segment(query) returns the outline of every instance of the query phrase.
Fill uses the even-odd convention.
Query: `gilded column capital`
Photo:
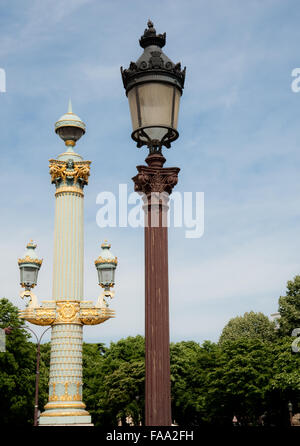
[[[75,161],[71,158],[65,161],[53,159],[49,159],[49,172],[51,176],[51,180],[57,187],[62,186],[68,187],[72,186],[76,186],[82,189],[84,185],[88,184],[88,178],[90,174],[90,167],[91,161]]]

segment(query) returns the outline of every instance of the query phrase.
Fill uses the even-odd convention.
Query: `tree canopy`
[[[285,296],[280,296],[279,301],[279,311],[280,315],[279,326],[279,333],[283,336],[290,336],[294,328],[300,328],[300,277],[298,274],[294,279],[287,282],[287,291]]]
[[[292,353],[291,346],[292,338],[283,334],[279,336],[272,323],[261,313],[250,312],[230,320],[224,329],[218,343],[185,341],[170,344],[172,417],[180,426],[223,425],[232,425],[232,420],[235,415],[241,425],[257,425],[264,420],[264,424],[277,425],[289,425],[288,401],[292,401],[294,413],[300,410],[300,380],[299,375],[300,355]],[[120,420],[125,426],[129,416],[133,424],[144,424],[145,347],[144,338],[138,335],[110,343],[109,347],[101,343],[93,344],[83,343],[83,399],[91,415],[95,426],[110,427],[116,426]],[[7,351],[0,354],[0,414],[3,424],[24,426],[33,423],[36,353],[36,345],[30,341],[30,335],[26,332],[24,322],[18,319],[18,310],[6,299],[1,299],[0,304],[0,328],[12,326],[13,330],[7,337]],[[50,357],[50,343],[41,344],[39,408],[42,411],[48,397],[48,381]]]
[[[122,425],[126,424],[126,418],[131,417],[136,425],[144,421],[144,389],[145,373],[144,362],[145,352],[144,339],[141,335],[120,340],[116,343],[111,343],[110,348],[106,348],[101,344],[84,344],[83,353],[84,377],[84,399],[93,418],[95,425],[102,426],[116,426],[119,420],[122,420]]]
[[[0,299],[0,328],[11,326],[12,330],[10,334],[6,336],[6,351],[0,354],[0,416],[1,420],[4,425],[26,425],[32,423],[33,418],[35,379],[35,351],[32,345],[28,340],[31,336],[22,328],[25,323],[18,318],[18,309],[6,299]]]
[[[251,312],[247,312],[242,316],[238,316],[231,319],[224,328],[220,337],[219,342],[220,345],[227,341],[234,341],[240,338],[246,338],[271,342],[275,340],[276,336],[275,323],[270,321],[267,316],[260,312],[256,313],[252,311]]]

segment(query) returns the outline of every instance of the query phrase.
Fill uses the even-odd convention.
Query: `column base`
[[[46,416],[39,419],[39,426],[94,426],[91,422],[91,416],[87,415],[89,416],[54,416],[50,417]]]
[[[83,410],[81,411],[71,411],[67,412],[52,410],[54,411],[49,411],[45,412],[40,416],[39,421],[39,425],[44,426],[63,425],[76,426],[85,425],[94,426],[91,422],[91,417],[88,412]]]
[[[81,403],[75,405],[71,403],[70,405],[66,404],[59,404],[51,408],[51,403],[48,403],[45,407],[46,410],[40,416],[39,421],[39,425],[91,425],[91,417],[88,411],[84,410],[85,404],[81,402]]]

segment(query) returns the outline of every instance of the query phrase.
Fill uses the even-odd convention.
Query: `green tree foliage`
[[[270,384],[271,388],[278,389],[283,392],[286,392],[287,397],[289,400],[292,396],[291,393],[295,391],[300,391],[300,357],[299,353],[292,353],[291,348],[291,337],[286,337],[278,340],[273,346],[273,373],[272,378]]]
[[[295,412],[300,410],[300,380],[299,375],[300,355],[291,353],[291,337],[276,336],[273,326],[264,315],[251,312],[233,320],[224,328],[220,342],[216,344],[206,341],[201,345],[190,340],[171,344],[171,390],[173,419],[180,425],[196,426],[205,424],[218,425],[231,425],[234,414],[242,424],[258,425],[263,414],[265,424],[281,425],[289,423],[288,402],[292,402]],[[83,354],[84,400],[96,426],[115,427],[120,419],[125,426],[126,417],[131,417],[135,424],[144,423],[145,346],[143,336],[125,338],[106,347],[102,344],[83,344]],[[0,413],[2,424],[13,426],[29,425],[33,422],[34,393],[35,387],[36,345],[29,341],[29,334],[25,331],[23,322],[18,319],[18,310],[6,299],[1,299],[0,304],[0,327],[12,326],[13,330],[7,338],[7,353],[0,353]],[[50,343],[41,345],[39,406],[41,411],[48,398],[48,379],[50,356]]]
[[[298,275],[292,280],[287,282],[287,289],[286,296],[281,296],[279,299],[279,310],[280,316],[279,325],[280,323],[279,333],[283,336],[290,336],[294,328],[300,328],[300,276]]]
[[[260,312],[256,313],[252,311],[250,312],[246,312],[243,316],[239,316],[231,319],[228,323],[224,328],[220,337],[219,342],[220,345],[224,344],[224,342],[236,340],[240,338],[245,338],[261,340],[266,341],[274,341],[276,337],[275,323],[270,321],[267,316]]]
[[[50,353],[51,347],[50,342],[40,345],[40,362],[39,385],[39,410],[42,412],[44,409],[44,407],[48,401],[49,385],[49,381],[50,359]],[[36,352],[36,344],[34,344],[33,347]]]
[[[116,343],[111,343],[110,348],[104,348],[102,344],[84,345],[83,353],[84,369],[84,399],[92,416],[96,426],[117,426],[118,420],[122,420],[123,426],[126,422],[126,417],[131,416],[135,424],[143,423],[144,405],[144,376],[145,372],[144,365],[145,352],[144,339],[141,335],[120,340]]]
[[[171,344],[170,352],[171,364],[171,383],[172,405],[172,414],[173,420],[180,425],[198,425],[203,424],[206,416],[206,395],[208,387],[207,374],[214,368],[218,351],[218,347],[214,344],[207,341],[201,347],[198,343],[191,341],[183,341],[175,344]]]
[[[272,344],[259,339],[247,338],[245,335],[232,341],[223,342],[219,352],[215,369],[208,374],[209,387],[206,400],[206,406],[208,413],[208,419],[209,423],[230,424],[235,414],[241,424],[256,424],[260,415],[266,410],[265,403],[265,397],[272,374],[273,361],[272,360]]]
[[[273,350],[272,354],[273,358],[273,365],[272,376],[269,383],[269,387],[267,395],[267,400],[270,414],[275,424],[282,424],[285,420],[285,424],[288,425],[288,401],[292,402],[293,406],[293,413],[300,413],[300,376],[299,372],[300,368],[300,353],[292,353],[291,348],[292,337],[284,337],[277,340],[277,341],[273,346]]]
[[[13,426],[20,425],[29,425],[33,423],[34,398],[35,382],[35,350],[32,344],[27,339],[31,336],[23,329],[24,323],[18,319],[18,309],[5,298],[0,300],[0,328],[10,326],[14,329],[6,338],[6,353],[0,353],[0,417],[2,425],[9,425]]]

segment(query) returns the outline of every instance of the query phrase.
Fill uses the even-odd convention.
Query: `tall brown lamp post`
[[[169,196],[178,180],[179,167],[163,168],[166,160],[162,154],[162,146],[170,148],[172,142],[178,138],[177,125],[180,99],[184,85],[185,67],[182,71],[180,63],[175,64],[161,51],[166,41],[166,34],[157,34],[152,22],[148,20],[148,26],[139,42],[144,51],[136,63],[131,62],[128,69],[121,68],[123,82],[129,102],[133,131],[131,135],[138,147],[147,146],[150,151],[145,161],[147,165],[137,166],[138,173],[133,179],[136,191],[143,195],[145,216],[145,338],[146,344],[145,355],[146,377],[145,400],[145,421],[147,426],[171,426],[169,328],[168,253],[167,213]]]

